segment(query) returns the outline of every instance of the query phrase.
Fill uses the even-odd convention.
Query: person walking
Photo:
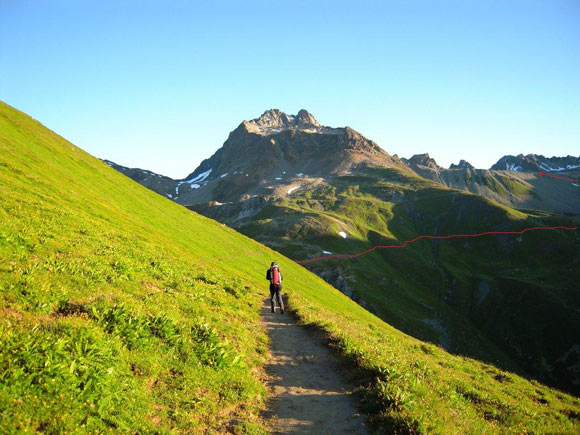
[[[272,262],[270,267],[267,271],[266,275],[266,279],[270,281],[270,289],[271,311],[273,314],[275,311],[275,298],[277,301],[278,305],[280,308],[280,313],[284,315],[284,306],[281,294],[282,286],[282,275],[279,267],[276,262]]]

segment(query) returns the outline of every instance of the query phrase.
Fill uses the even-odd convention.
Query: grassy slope
[[[392,425],[422,430],[471,432],[508,430],[579,431],[579,400],[474,360],[452,356],[438,348],[406,336],[369,313],[301,267],[220,224],[197,215],[145,189],[85,153],[20,112],[0,103],[0,280],[1,295],[0,400],[0,425],[6,433],[27,430],[60,431],[186,431],[213,427],[222,431],[236,420],[239,430],[259,430],[258,410],[264,406],[265,391],[260,382],[267,340],[257,321],[264,287],[263,270],[273,258],[279,259],[285,273],[290,302],[304,323],[317,325],[327,330],[337,350],[357,367],[355,380],[368,382],[360,389],[366,408],[383,430]]]
[[[561,387],[573,390],[574,365],[578,363],[574,352],[580,320],[577,313],[580,308],[580,289],[576,284],[580,278],[580,236],[573,232],[559,233],[545,232],[515,236],[418,242],[403,250],[385,250],[346,261],[342,259],[326,260],[309,264],[308,268],[320,274],[338,271],[355,291],[354,297],[386,321],[416,337],[445,345],[449,350],[499,364],[503,368],[529,375]],[[572,219],[560,216],[535,216],[522,213],[479,196],[447,188],[430,181],[389,169],[378,169],[329,180],[330,185],[294,195],[269,206],[240,230],[298,260],[321,255],[323,249],[337,254],[359,252],[378,244],[399,244],[420,234],[447,234],[513,230],[536,226],[577,225]],[[350,234],[346,240],[336,234],[341,229]]]

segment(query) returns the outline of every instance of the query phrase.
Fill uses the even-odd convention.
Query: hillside
[[[580,278],[580,239],[577,232],[529,233],[520,237],[500,236],[477,239],[421,241],[402,250],[383,250],[354,259],[330,258],[305,265],[369,310],[396,327],[418,338],[437,343],[453,352],[472,356],[577,393],[578,371],[577,332],[580,328],[580,295],[577,283]],[[196,205],[191,208],[225,223],[296,260],[304,260],[326,254],[348,254],[364,251],[376,245],[400,244],[419,235],[471,234],[489,231],[517,231],[531,227],[562,226],[575,227],[578,222],[562,216],[519,212],[478,196],[452,189],[394,169],[362,168],[350,174],[326,179],[325,183],[313,188],[302,188],[283,198],[260,202],[257,198],[242,202],[221,205],[214,203]]]
[[[130,180],[47,129],[24,114],[0,102],[0,284],[1,288],[0,425],[5,432],[175,432],[225,431],[252,432],[261,431],[260,411],[265,408],[267,395],[261,381],[268,352],[266,336],[257,319],[264,292],[263,268],[275,257],[285,272],[289,303],[304,324],[325,330],[331,345],[351,368],[352,381],[358,382],[361,405],[377,431],[454,432],[575,432],[580,430],[579,399],[473,359],[452,355],[438,347],[409,337],[380,320],[300,266],[252,240],[157,195]]]
[[[580,188],[574,183],[540,177],[538,173],[475,169],[464,160],[456,169],[443,169],[426,153],[406,159],[391,156],[371,141],[348,128],[323,127],[306,110],[293,117],[274,109],[251,121],[243,121],[219,150],[187,177],[196,188],[166,195],[198,212],[222,222],[298,261],[328,253],[356,253],[378,244],[399,242],[423,234],[439,235],[508,230],[559,223],[565,226],[577,226],[573,219],[544,212],[553,211],[575,215],[580,211]],[[418,338],[435,342],[454,352],[477,357],[578,394],[580,365],[575,330],[580,327],[577,285],[578,239],[573,235],[528,238],[497,238],[469,243],[425,242],[413,247],[409,253],[381,253],[351,261],[329,261],[307,264],[308,268],[386,321]],[[548,159],[535,155],[534,160],[555,170],[574,171],[575,157]],[[150,187],[164,178],[144,171],[145,181],[139,180],[139,172],[109,164]],[[555,252],[545,261],[543,251]],[[506,310],[495,311],[495,303],[504,306]],[[522,306],[520,298],[525,296],[528,303]]]

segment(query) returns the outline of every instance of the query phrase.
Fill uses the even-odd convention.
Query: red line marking
[[[377,245],[364,251],[354,254],[333,254],[325,256],[314,257],[306,260],[296,261],[296,263],[303,264],[307,264],[316,261],[334,258],[356,258],[379,249],[398,248],[404,248],[413,243],[423,239],[440,239],[463,238],[469,238],[480,237],[488,235],[520,235],[530,231],[549,230],[568,230],[573,231],[578,230],[578,227],[573,227],[556,226],[552,227],[537,227],[527,228],[520,231],[493,231],[471,234],[455,234],[444,236],[422,235],[416,237],[410,240],[404,241],[404,243],[400,245]]]
[[[552,178],[564,180],[572,182],[576,182],[580,183],[580,180],[563,177],[550,174],[546,172],[542,171],[538,173],[538,174],[540,178],[543,178],[543,176],[551,177]]]

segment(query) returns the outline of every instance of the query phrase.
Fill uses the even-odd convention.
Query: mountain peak
[[[265,135],[275,134],[285,130],[302,130],[310,132],[319,132],[325,128],[315,119],[313,115],[303,108],[295,115],[289,115],[277,109],[268,109],[260,117],[242,123],[249,132]]]
[[[278,109],[269,109],[264,112],[260,117],[252,120],[250,122],[261,128],[280,128],[287,127],[294,123],[294,116],[290,116],[283,112]]]
[[[422,153],[424,154],[417,154],[412,156],[408,161],[409,164],[414,165],[418,165],[428,167],[434,169],[438,169],[439,167],[435,160],[427,153]]]
[[[317,128],[321,127],[321,126],[314,117],[314,116],[304,109],[301,109],[297,114],[295,118],[295,122],[298,128],[304,128],[313,127]]]
[[[474,169],[473,165],[472,165],[468,162],[465,160],[461,159],[457,165],[456,164],[452,164],[450,165],[450,169]]]

